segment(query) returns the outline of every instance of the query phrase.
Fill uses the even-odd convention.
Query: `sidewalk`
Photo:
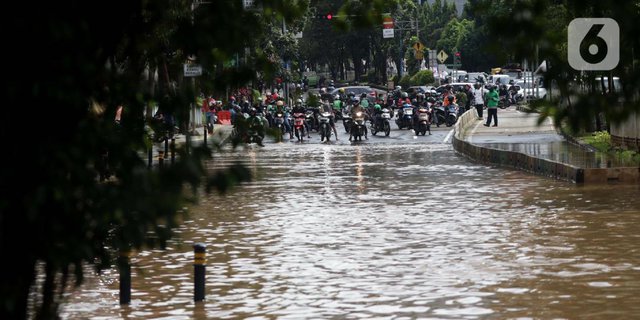
[[[498,127],[484,127],[486,118],[482,121],[478,119],[474,110],[463,115],[456,126],[456,133],[454,141],[454,148],[459,152],[477,161],[505,166],[559,179],[582,183],[630,182],[639,183],[639,168],[610,159],[606,154],[590,151],[582,147],[567,141],[562,135],[557,132],[550,119],[546,119],[541,125],[537,125],[538,115],[519,111],[513,106],[506,109],[498,109]]]

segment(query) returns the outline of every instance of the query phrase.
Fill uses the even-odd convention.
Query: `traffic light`
[[[325,14],[327,15],[325,16],[327,20],[332,20],[333,16],[331,13],[327,13],[329,14]]]
[[[317,14],[316,17],[320,19],[327,20],[332,20],[335,16],[331,13],[328,13],[324,14]]]
[[[456,52],[455,55],[455,56],[459,58],[461,56],[460,52]]]

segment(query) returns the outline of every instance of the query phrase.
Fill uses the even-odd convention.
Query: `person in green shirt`
[[[487,122],[483,126],[489,127],[491,123],[491,119],[494,118],[494,127],[498,126],[497,110],[499,102],[499,95],[494,84],[490,89],[490,90],[486,97],[488,113]]]

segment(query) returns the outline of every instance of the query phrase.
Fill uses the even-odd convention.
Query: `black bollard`
[[[119,280],[120,298],[120,304],[129,304],[131,300],[131,276],[130,255],[130,251],[121,251],[118,258],[118,262],[120,274]]]
[[[164,152],[160,150],[161,151],[157,151],[159,152],[158,159],[158,167],[161,168],[163,167],[164,161]]]
[[[204,142],[205,146],[207,144],[207,140],[208,128],[209,127],[205,126],[204,131]]]
[[[205,265],[206,249],[205,245],[201,243],[198,243],[193,245],[194,249],[194,301],[196,302],[203,301],[205,297]]]
[[[171,141],[171,163],[173,164],[175,161],[175,138],[172,138]]]
[[[152,168],[152,162],[153,154],[152,156],[153,150],[153,149],[151,146],[148,151],[148,167],[149,169]]]

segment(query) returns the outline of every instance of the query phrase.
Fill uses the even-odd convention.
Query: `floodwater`
[[[88,277],[85,284],[69,295],[61,310],[63,318],[216,319],[572,319],[640,319],[640,189],[636,186],[580,186],[504,169],[475,164],[455,154],[450,145],[437,143],[425,144],[402,140],[387,144],[331,145],[287,143],[220,154],[208,165],[213,171],[239,160],[251,168],[258,179],[239,187],[227,196],[203,195],[200,205],[193,207],[167,250],[148,250],[133,254],[132,304],[119,306],[116,269]],[[193,304],[193,243],[201,242],[207,245],[206,302]]]

